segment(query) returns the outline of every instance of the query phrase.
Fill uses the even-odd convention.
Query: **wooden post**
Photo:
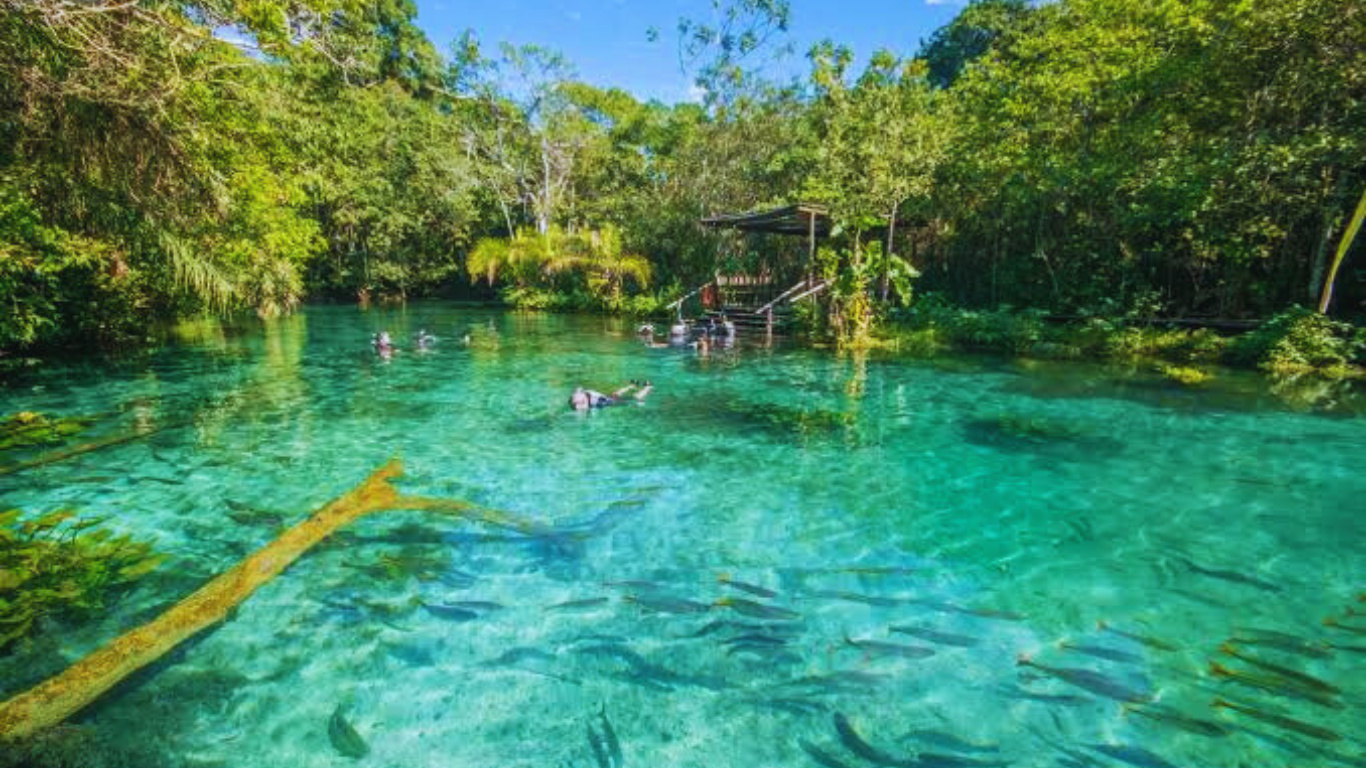
[[[816,251],[816,213],[813,211],[808,214],[809,220],[808,233],[809,237],[808,248],[808,266],[807,271],[808,283],[814,283],[814,262]]]

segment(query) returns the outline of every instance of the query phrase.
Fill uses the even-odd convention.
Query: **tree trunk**
[[[1352,219],[1342,237],[1322,292],[1319,304],[1319,310],[1320,314],[1326,314],[1331,302],[1336,277],[1340,267],[1363,223],[1366,218],[1366,189],[1363,193]]]
[[[537,213],[537,221],[538,231],[542,234],[547,234],[549,225],[552,188],[549,152],[546,141],[543,137],[541,142],[543,174],[542,188]]]
[[[879,294],[880,301],[885,304],[888,300],[889,290],[889,278],[890,262],[894,255],[895,233],[899,200],[891,208],[887,233],[885,254],[881,272]]]

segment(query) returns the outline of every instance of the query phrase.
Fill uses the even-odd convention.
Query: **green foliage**
[[[1292,302],[1316,298],[1329,243],[1354,201],[1354,183],[1366,174],[1366,134],[1359,129],[1366,103],[1335,83],[1358,82],[1366,71],[1366,53],[1356,43],[1362,23],[1350,0],[1289,0],[1273,3],[1149,2],[1145,0],[1064,0],[1035,6],[1011,32],[1001,36],[947,88],[956,135],[936,190],[935,207],[947,237],[936,247],[933,286],[967,305],[1036,304],[1060,311],[1093,310],[1108,301],[1127,306],[1135,296],[1158,290],[1163,313],[1223,316],[1270,313]]]
[[[955,307],[936,296],[930,296],[916,303],[903,319],[911,328],[933,328],[944,342],[959,348],[1007,352],[1014,354],[1029,354],[1040,342],[1053,342],[1047,335],[1043,318],[1046,313],[1036,310],[1018,311],[1010,307],[1003,307],[993,310],[968,310]]]
[[[947,25],[937,30],[923,46],[920,55],[928,65],[930,82],[942,89],[952,85],[967,66],[987,54],[997,45],[1004,45],[1002,38],[1017,32],[1022,26],[1030,11],[1030,5],[1024,0],[973,0],[962,12]]]
[[[1282,313],[1249,333],[1229,339],[1208,329],[1165,328],[1097,318],[1071,323],[1046,322],[1046,312],[1002,307],[992,311],[970,310],[953,306],[936,294],[920,299],[886,334],[892,346],[929,355],[948,349],[982,350],[1039,358],[1086,357],[1121,360],[1158,360],[1157,371],[1184,384],[1202,383],[1210,374],[1201,366],[1220,363],[1260,368],[1278,374],[1315,373],[1332,377],[1360,375],[1359,366],[1366,362],[1366,331],[1298,307]]]
[[[78,518],[73,510],[65,509],[27,518],[18,510],[0,511],[0,653],[37,631],[43,619],[84,615],[104,608],[109,600],[155,569],[165,558],[154,553],[150,545],[127,536],[113,536],[109,530],[99,527],[100,519]]]
[[[469,256],[466,265],[472,280],[484,279],[491,285],[500,280],[508,284],[505,299],[517,306],[530,309],[604,308],[618,311],[641,305],[623,292],[628,281],[641,289],[648,286],[652,271],[649,261],[641,256],[624,252],[621,234],[616,228],[609,226],[597,231],[566,232],[554,226],[542,234],[525,228],[509,239],[482,239]]]
[[[1202,369],[1194,367],[1159,363],[1156,367],[1159,373],[1171,380],[1186,386],[1195,386],[1205,383],[1213,377],[1210,373]]]
[[[44,414],[25,411],[0,418],[0,452],[37,446],[45,446],[58,445],[83,432],[89,427],[93,419],[81,417],[51,417]]]
[[[703,105],[643,103],[622,90],[579,82],[566,59],[545,46],[504,46],[488,56],[470,33],[443,59],[418,28],[412,0],[105,3],[36,0],[5,5],[0,21],[0,321],[0,366],[33,349],[141,343],[158,324],[207,313],[285,313],[308,296],[401,298],[429,292],[490,295],[494,281],[518,306],[639,313],[659,306],[650,283],[690,290],[723,266],[785,275],[807,270],[795,247],[696,227],[700,217],[804,200],[828,205],[836,230],[818,267],[833,284],[805,324],[854,346],[869,345],[876,322],[912,297],[910,279],[968,309],[952,315],[913,309],[915,347],[968,346],[1055,357],[1156,355],[1182,364],[1218,357],[1224,340],[1098,320],[1061,332],[1032,315],[994,309],[1008,304],[1088,317],[1264,317],[1323,295],[1345,253],[1366,157],[1362,16],[1351,0],[1284,0],[1268,3],[1156,0],[973,0],[912,59],[876,51],[858,73],[853,51],[830,41],[812,48],[809,79],[781,84],[761,79],[764,56],[780,45],[792,18],[787,1],[714,0],[706,17],[680,21],[678,54],[704,91]],[[1288,332],[1290,351],[1245,353],[1271,367],[1334,364],[1356,350],[1314,350],[1312,329]],[[1343,280],[1337,305],[1349,311],[1363,299],[1359,282]]]
[[[0,299],[0,352],[40,345],[53,346],[80,344],[84,346],[117,344],[138,335],[136,311],[140,284],[135,274],[130,274],[121,256],[105,242],[77,235],[47,223],[34,202],[16,181],[0,175]]]
[[[1333,320],[1310,310],[1297,307],[1278,314],[1255,330],[1238,339],[1231,349],[1231,359],[1275,372],[1342,369],[1350,365],[1366,362],[1366,337],[1349,323]]]

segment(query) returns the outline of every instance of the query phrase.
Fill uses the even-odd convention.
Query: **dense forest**
[[[443,54],[417,28],[412,0],[0,0],[0,353],[136,345],[159,323],[204,313],[283,313],[308,299],[391,300],[423,295],[504,298],[523,306],[649,312],[707,279],[719,259],[764,259],[763,247],[740,248],[696,224],[704,215],[807,200],[830,207],[836,234],[820,263],[839,285],[829,298],[836,316],[863,326],[883,309],[925,295],[962,307],[1030,307],[1066,315],[1266,318],[1295,305],[1316,307],[1366,184],[1366,11],[1354,0],[1057,0],[976,0],[911,54],[880,51],[858,72],[853,51],[832,41],[811,49],[807,77],[786,82],[766,76],[755,54],[783,38],[790,10],[782,0],[718,0],[710,22],[679,21],[678,54],[706,95],[700,104],[643,103],[624,91],[578,81],[569,62],[545,47],[494,46],[468,33]],[[1366,289],[1359,255],[1340,272],[1332,313],[1358,315]]]

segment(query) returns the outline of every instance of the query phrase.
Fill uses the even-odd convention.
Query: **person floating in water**
[[[417,349],[422,350],[426,350],[430,349],[436,340],[435,336],[429,333],[424,329],[420,329],[414,338]]]
[[[570,407],[577,411],[587,411],[622,404],[630,396],[631,401],[639,403],[644,401],[653,389],[652,384],[648,381],[634,382],[613,392],[610,396],[597,391],[581,387],[576,387],[569,400]]]
[[[384,357],[389,357],[395,350],[389,333],[386,331],[372,335],[372,345],[377,353]]]

